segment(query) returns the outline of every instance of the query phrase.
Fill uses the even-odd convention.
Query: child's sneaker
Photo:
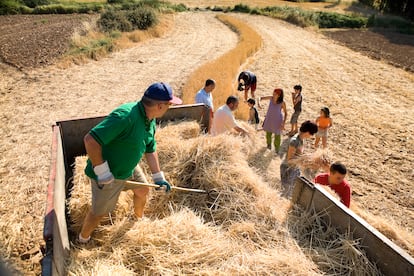
[[[79,249],[88,249],[96,247],[96,243],[91,239],[91,237],[84,239],[86,238],[81,237],[80,233],[77,238],[72,243],[73,247]]]
[[[78,243],[80,245],[84,245],[88,244],[91,240],[91,236],[90,236],[87,238],[83,238],[79,232],[78,239],[77,237],[76,243]]]

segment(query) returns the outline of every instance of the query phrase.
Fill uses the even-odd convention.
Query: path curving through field
[[[175,14],[175,28],[164,37],[147,41],[134,48],[122,51],[102,60],[63,70],[53,66],[23,73],[1,65],[0,94],[0,186],[0,248],[11,255],[13,263],[28,275],[38,274],[41,253],[36,251],[42,243],[42,229],[50,160],[51,124],[58,120],[101,115],[106,114],[121,103],[137,100],[149,84],[155,81],[167,81],[179,92],[190,73],[205,62],[218,57],[234,47],[238,36],[217,20],[212,13],[198,12]],[[264,47],[243,67],[253,70],[258,76],[258,96],[269,95],[274,87],[285,88],[289,115],[292,111],[289,94],[294,84],[301,83],[304,88],[304,111],[299,120],[315,119],[321,106],[326,105],[331,108],[335,125],[330,134],[329,142],[334,155],[348,166],[350,172],[349,179],[354,189],[353,200],[372,214],[399,225],[412,234],[414,222],[414,198],[412,192],[414,177],[412,166],[414,162],[414,126],[412,120],[414,116],[414,75],[381,62],[370,59],[335,43],[314,31],[305,30],[284,22],[264,17],[240,14],[234,16],[248,23],[263,37]],[[280,158],[272,157],[268,168],[261,168],[267,180],[278,186]],[[22,234],[19,240],[12,240],[11,231],[18,231]],[[29,258],[22,260],[21,254],[30,251]]]

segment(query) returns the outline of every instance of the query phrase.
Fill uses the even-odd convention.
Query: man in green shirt
[[[167,192],[172,188],[166,180],[163,173],[160,169],[154,136],[156,125],[155,118],[162,117],[172,104],[182,104],[181,100],[173,95],[171,87],[165,83],[154,83],[147,88],[141,100],[137,103],[126,103],[113,110],[104,120],[93,128],[84,138],[85,147],[89,158],[85,170],[86,175],[91,179],[92,191],[92,206],[85,218],[79,237],[79,242],[84,243],[88,242],[93,231],[98,225],[103,217],[114,209],[121,191],[130,189],[124,180],[132,179],[142,182],[147,182],[138,164],[144,154],[145,156],[154,182],[161,187],[165,186]],[[143,187],[141,188],[133,188],[134,196],[134,211],[137,218],[142,218],[149,188]]]

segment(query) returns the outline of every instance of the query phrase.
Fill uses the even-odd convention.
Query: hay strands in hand
[[[214,190],[210,191],[199,189],[187,188],[176,186],[171,186],[171,189],[174,190],[189,192],[204,193],[208,195],[209,197],[213,197],[212,192],[216,192]],[[146,187],[160,188],[160,186],[156,184],[146,183],[127,180],[126,183],[133,186],[141,187],[145,186]]]

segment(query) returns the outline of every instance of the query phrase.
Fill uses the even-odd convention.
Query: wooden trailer
[[[104,116],[98,117],[60,121],[53,125],[50,175],[47,196],[47,207],[44,222],[44,229],[43,234],[46,245],[46,251],[42,263],[42,275],[66,275],[65,263],[69,255],[70,247],[67,223],[67,209],[66,202],[71,185],[72,170],[71,166],[75,161],[75,157],[86,154],[83,142],[84,135],[94,126],[102,120]],[[323,189],[316,186],[307,179],[301,177],[297,179],[292,199],[293,203],[297,204],[306,209],[318,212],[325,209],[333,225],[343,232],[351,231],[354,237],[360,239],[362,244],[366,249],[367,256],[375,263],[385,275],[392,275],[407,276],[414,275],[414,259],[361,218],[343,205],[335,198]],[[205,131],[209,123],[209,108],[201,104],[185,105],[171,107],[160,122],[183,119],[196,120],[200,123],[201,129]]]
[[[52,127],[52,138],[51,161],[50,174],[47,195],[47,206],[44,221],[43,237],[46,245],[46,250],[45,255],[42,261],[42,275],[66,275],[65,262],[69,255],[70,247],[67,223],[67,211],[66,200],[69,194],[73,174],[71,165],[74,164],[76,156],[86,155],[83,138],[94,126],[103,120],[105,116],[59,121]],[[188,120],[195,120],[200,123],[201,130],[205,131],[209,123],[209,108],[203,104],[194,104],[190,105],[171,106],[164,116],[158,120],[159,124],[167,121]]]

